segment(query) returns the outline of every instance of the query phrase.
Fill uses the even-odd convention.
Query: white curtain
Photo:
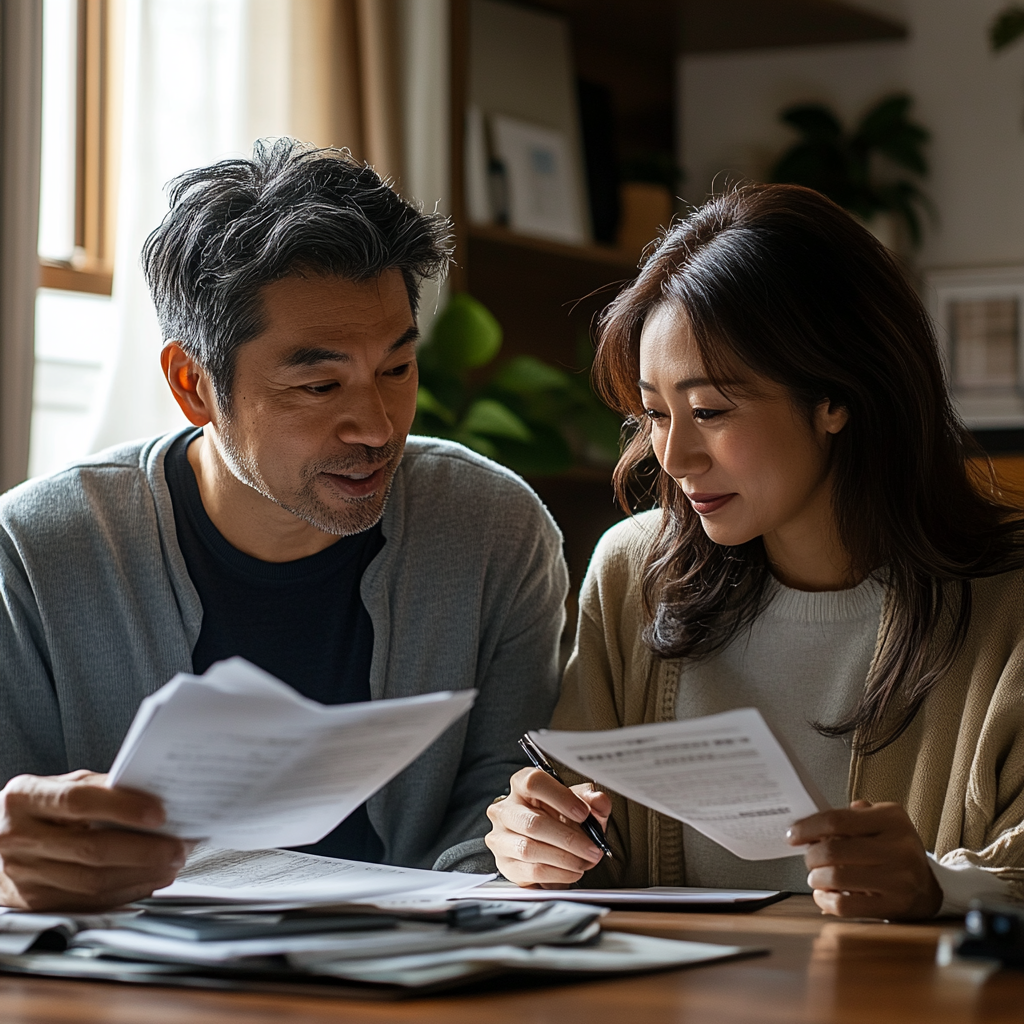
[[[450,122],[450,0],[402,0],[399,7],[401,125],[404,145],[403,194],[420,202],[428,211],[436,209],[451,214]],[[444,282],[427,282],[421,297],[419,322],[422,335],[426,336],[436,313],[444,305],[447,289]]]
[[[382,141],[373,108],[388,96],[379,47],[383,23],[375,0],[126,0],[123,136],[113,301],[117,311],[117,337],[91,449],[152,435],[186,424],[159,370],[160,332],[138,261],[142,242],[167,211],[164,184],[182,171],[227,157],[248,155],[255,138],[290,134],[320,144],[350,145],[402,182],[404,193],[419,199],[427,209],[448,209],[448,0],[399,0],[394,10],[401,54],[394,54],[402,139]],[[358,93],[366,115],[347,118],[352,102],[325,103],[325,93],[335,97]],[[423,311],[428,322],[437,305],[436,291],[424,295]],[[346,57],[361,47],[364,55],[361,67],[354,71]],[[402,167],[382,166],[386,161],[401,161]],[[376,44],[375,60],[364,56]]]
[[[113,298],[116,311],[117,334],[111,364],[104,375],[106,386],[92,447],[96,450],[121,441],[156,434],[186,423],[162,377],[159,365],[161,334],[139,263],[142,242],[167,212],[164,184],[181,171],[229,156],[245,155],[249,144],[245,90],[246,3],[242,0],[126,0],[123,128]]]

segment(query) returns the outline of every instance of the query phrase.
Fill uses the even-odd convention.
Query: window
[[[118,83],[121,3],[116,0],[44,0],[44,96],[40,234],[41,282],[42,286],[110,295],[116,227],[117,153],[120,102]]]
[[[116,225],[116,198],[119,128],[119,52],[122,0],[44,0],[42,147],[39,232],[40,284],[36,306],[35,376],[29,475],[46,473],[87,452],[94,429],[93,418],[115,325],[111,295]]]

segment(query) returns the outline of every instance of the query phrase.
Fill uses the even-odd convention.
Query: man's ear
[[[211,422],[216,411],[212,387],[207,376],[200,366],[174,341],[167,342],[161,352],[161,367],[174,397],[185,416],[193,425],[201,427]]]
[[[837,434],[844,428],[849,420],[849,413],[846,408],[826,399],[818,404],[815,409],[815,425],[818,429],[827,434]]]

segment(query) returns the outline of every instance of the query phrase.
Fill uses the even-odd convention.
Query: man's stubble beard
[[[334,536],[349,536],[363,532],[375,526],[382,518],[405,444],[405,437],[394,437],[385,445],[378,448],[362,445],[346,445],[353,454],[321,461],[302,468],[303,483],[292,500],[283,500],[272,492],[266,483],[256,462],[236,444],[230,427],[222,428],[218,433],[221,455],[231,472],[242,482],[270,501],[323,532]],[[369,464],[378,464],[384,461],[386,477],[379,491],[361,498],[341,498],[345,505],[343,509],[333,508],[320,498],[316,489],[316,481],[322,473],[340,474],[357,471]]]

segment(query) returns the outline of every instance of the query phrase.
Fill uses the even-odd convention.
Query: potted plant
[[[420,383],[413,432],[452,439],[525,475],[549,475],[563,472],[576,465],[611,465],[618,456],[620,420],[594,396],[585,373],[570,373],[525,354],[497,363],[502,344],[502,327],[485,307],[466,293],[454,294],[418,352]]]
[[[800,104],[785,109],[779,117],[802,137],[777,160],[770,175],[772,181],[803,185],[819,191],[861,219],[889,244],[899,247],[884,236],[878,220],[889,217],[904,230],[912,245],[919,246],[923,233],[921,211],[931,213],[931,203],[916,181],[927,176],[928,166],[924,151],[930,132],[908,118],[912,100],[907,94],[888,95],[867,112],[853,131],[847,131],[835,113],[823,104]],[[894,167],[910,172],[911,177],[892,175]],[[890,173],[886,174],[884,164],[890,164]]]

